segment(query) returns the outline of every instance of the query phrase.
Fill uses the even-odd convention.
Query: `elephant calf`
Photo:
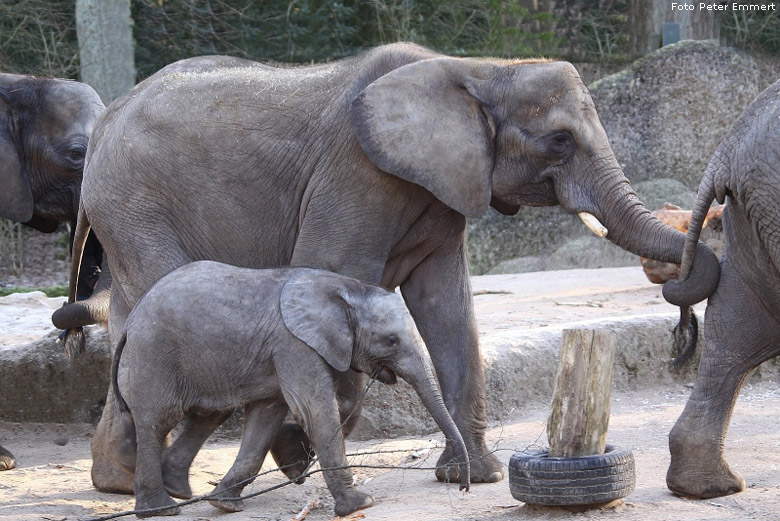
[[[432,364],[412,318],[399,295],[331,272],[306,268],[248,269],[202,260],[182,267],[162,278],[137,303],[127,321],[115,353],[112,380],[124,422],[134,422],[137,444],[128,439],[123,446],[124,464],[135,467],[136,509],[168,507],[163,514],[177,514],[179,509],[169,495],[190,489],[186,478],[191,460],[183,460],[179,449],[184,442],[178,440],[163,453],[163,441],[172,428],[184,417],[245,406],[245,431],[235,463],[213,492],[212,505],[226,511],[243,510],[240,493],[260,468],[271,443],[289,409],[306,432],[320,460],[327,485],[335,500],[335,513],[342,516],[373,504],[373,498],[354,489],[346,461],[338,399],[339,381],[349,368],[369,374],[386,383],[394,383],[397,374],[411,384],[448,439],[457,449],[462,488],[469,488],[468,454],[460,434],[444,404]]]

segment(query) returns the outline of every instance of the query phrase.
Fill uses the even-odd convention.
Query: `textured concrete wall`
[[[534,329],[509,329],[480,336],[480,342],[485,362],[489,421],[496,422],[519,413],[530,403],[534,405],[548,401],[552,395],[563,327],[605,328],[614,332],[618,340],[612,388],[624,390],[633,390],[660,385],[676,388],[688,386],[694,381],[698,359],[692,360],[681,373],[671,369],[673,342],[671,332],[678,319],[677,313],[661,314],[587,320]],[[73,422],[98,422],[109,384],[110,363],[107,334],[96,328],[89,328],[87,353],[69,363],[54,333],[37,342],[0,352],[0,419],[5,421],[66,423]],[[374,383],[366,397],[361,421],[352,438],[368,439],[428,433],[439,430],[410,386],[401,380],[394,386]],[[780,358],[763,364],[751,377],[751,381],[780,380]],[[240,413],[226,423],[224,430],[240,435]]]
[[[41,340],[25,345],[0,351],[0,419],[5,421],[66,423],[73,422],[96,422],[101,414],[109,384],[110,359],[107,334],[99,328],[87,328],[87,352],[70,362],[63,352],[63,344],[57,341],[58,331],[53,332]]]

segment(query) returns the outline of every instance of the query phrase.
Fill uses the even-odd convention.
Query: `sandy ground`
[[[440,436],[348,443],[349,453],[371,453],[353,457],[353,465],[402,466],[406,469],[355,468],[357,486],[374,497],[377,504],[359,514],[370,520],[513,520],[517,519],[650,520],[780,520],[780,384],[764,383],[746,388],[739,400],[725,447],[731,467],[743,474],[749,487],[744,493],[719,499],[695,501],[673,497],[664,484],[669,459],[666,436],[682,410],[691,388],[684,385],[614,393],[608,443],[632,449],[636,460],[637,487],[634,493],[611,507],[578,512],[529,506],[512,499],[507,482],[472,486],[470,493],[459,493],[456,486],[436,483],[432,470],[439,453]],[[88,425],[21,424],[0,422],[0,441],[15,453],[20,467],[0,474],[0,518],[14,520],[89,520],[133,509],[133,497],[99,493],[91,486],[89,442],[94,428]],[[659,287],[648,284],[635,269],[626,268],[609,272],[607,284],[603,272],[589,280],[581,269],[559,273],[551,279],[534,274],[514,275],[525,289],[522,294],[508,293],[506,279],[487,277],[474,278],[475,304],[482,334],[516,328],[538,328],[559,322],[606,316],[670,312],[659,295]],[[333,503],[320,475],[314,475],[304,485],[292,485],[247,499],[243,513],[224,514],[205,502],[184,506],[178,520],[291,520],[312,500],[318,501],[305,518],[313,521],[334,519]],[[487,438],[505,465],[514,452],[545,447],[548,403],[532,403],[503,423],[491,425]],[[35,327],[46,329],[45,320],[60,302],[36,296],[0,298],[0,321],[9,325],[0,341],[0,349],[41,337]],[[197,458],[190,479],[195,494],[207,494],[231,465],[240,441],[221,437],[209,441]],[[262,476],[244,490],[248,495],[284,482],[279,472]],[[270,458],[265,468],[274,468]]]
[[[749,487],[743,494],[703,501],[686,500],[671,495],[664,484],[668,464],[667,435],[684,404],[688,389],[654,389],[632,394],[615,394],[608,442],[632,449],[636,460],[637,486],[635,492],[613,507],[578,512],[529,506],[512,499],[507,481],[473,486],[469,493],[458,493],[457,486],[437,483],[431,470],[401,469],[387,470],[355,469],[358,488],[374,496],[377,504],[361,512],[367,520],[511,520],[518,519],[637,520],[780,520],[780,438],[777,423],[780,406],[780,387],[770,383],[746,389],[740,399],[725,448],[732,467],[742,473]],[[89,444],[92,427],[87,425],[37,425],[0,423],[0,438],[13,448],[21,467],[0,474],[0,518],[18,520],[86,520],[133,509],[133,497],[99,493],[91,486]],[[245,500],[245,512],[225,515],[204,501],[184,507],[179,519],[196,520],[291,520],[313,499],[319,501],[306,518],[313,521],[334,519],[333,503],[319,474],[302,485],[292,485]],[[387,451],[400,451],[354,457],[351,462],[362,465],[432,466],[439,452],[430,445],[442,442],[439,436],[421,438],[349,443],[349,453]],[[515,451],[529,450],[544,445],[547,407],[540,403],[519,414],[514,421],[492,426],[488,439],[505,465]],[[231,464],[238,447],[238,440],[210,439],[196,460],[190,480],[195,494],[206,494]],[[276,472],[260,477],[244,493],[256,493],[284,481],[280,473]],[[273,460],[267,460],[265,468],[273,468]]]

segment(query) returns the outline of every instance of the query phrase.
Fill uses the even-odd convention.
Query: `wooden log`
[[[616,345],[615,335],[608,330],[568,329],[563,331],[562,345],[552,404],[552,409],[547,426],[550,457],[571,458],[604,453],[610,413],[611,388]]]

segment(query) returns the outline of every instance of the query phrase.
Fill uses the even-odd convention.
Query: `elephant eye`
[[[570,151],[573,140],[572,136],[567,132],[556,132],[548,136],[548,141],[551,152],[559,156],[564,156]]]
[[[86,153],[86,145],[80,144],[75,144],[68,147],[65,152],[65,155],[72,163],[79,164],[85,159]]]
[[[389,334],[385,339],[385,344],[389,347],[396,347],[399,343],[400,341],[397,335],[393,334]]]
[[[570,141],[570,136],[566,133],[561,132],[553,134],[552,139],[552,143],[556,146],[563,146],[567,145]]]

